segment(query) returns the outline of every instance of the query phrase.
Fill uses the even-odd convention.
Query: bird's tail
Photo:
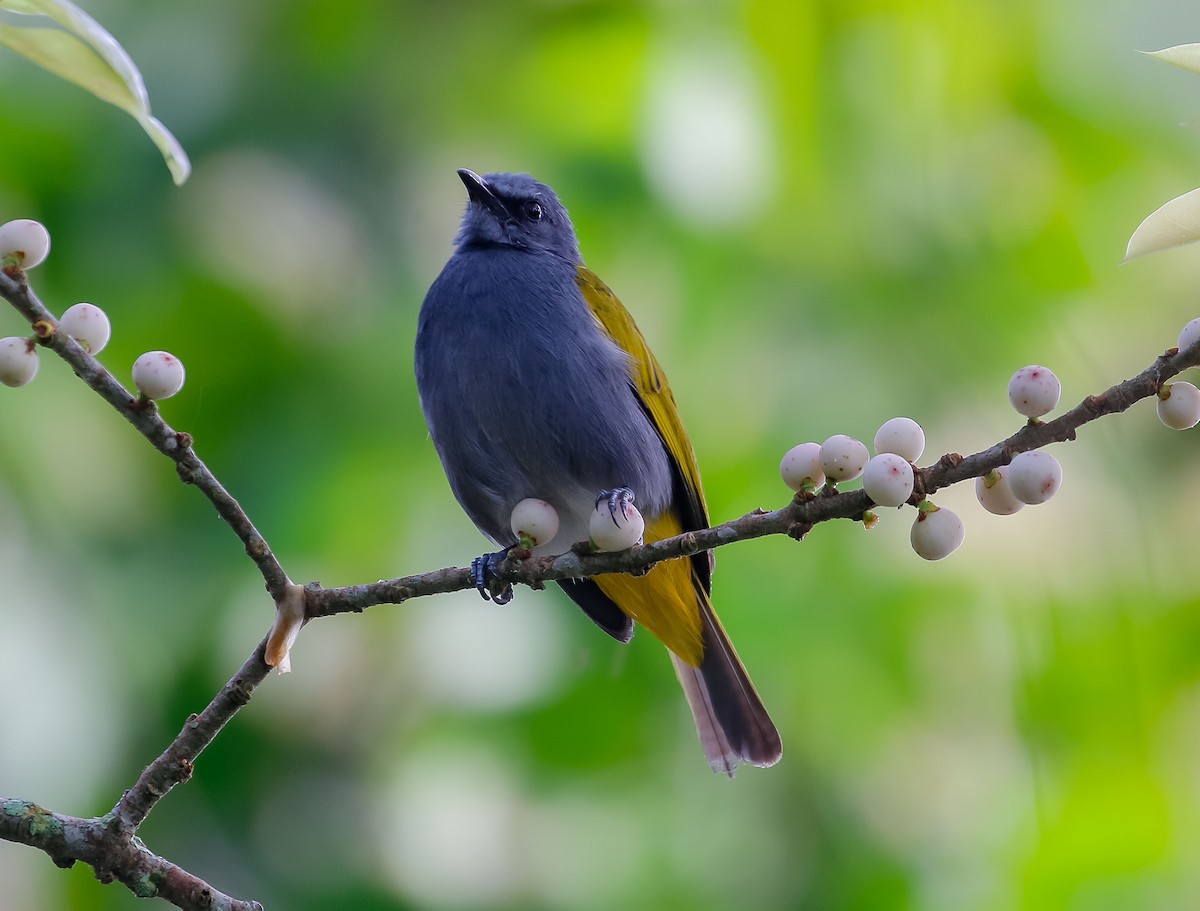
[[[698,592],[702,618],[703,657],[699,666],[692,666],[672,653],[671,658],[693,714],[703,749],[714,771],[722,771],[732,777],[736,766],[744,762],[763,767],[774,765],[782,756],[781,738],[706,596]]]

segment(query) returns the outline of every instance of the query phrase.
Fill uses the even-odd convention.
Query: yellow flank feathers
[[[650,414],[656,428],[684,481],[698,528],[707,526],[708,518],[696,459],[664,372],[651,351],[631,315],[602,280],[584,266],[579,265],[576,279],[586,302],[602,328],[631,358],[635,390]]]
[[[658,517],[647,516],[645,539],[649,543],[684,532],[684,515],[688,517],[690,529],[709,524],[696,460],[665,375],[633,319],[611,290],[585,266],[578,266],[577,281],[584,298],[601,327],[631,359],[631,380],[682,479],[688,502]],[[621,574],[597,576],[593,580],[608,598],[665,644],[679,659],[696,668],[703,658],[701,602],[708,595],[697,576],[691,559],[682,558],[657,564],[647,575],[638,577]]]
[[[657,564],[645,575],[611,574],[596,576],[593,580],[604,594],[632,618],[648,630],[679,658],[693,667],[698,667],[703,657],[701,619],[698,598],[705,597],[695,583],[690,559],[680,558]],[[645,538],[647,543],[680,534],[682,530],[678,518],[671,512],[646,525]]]

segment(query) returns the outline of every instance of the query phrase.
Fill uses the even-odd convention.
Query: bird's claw
[[[498,605],[503,605],[512,600],[514,594],[512,584],[499,578],[496,572],[497,565],[508,556],[510,547],[497,552],[485,554],[475,558],[471,565],[471,573],[476,589],[485,600],[491,600]]]
[[[635,492],[629,487],[618,487],[608,490],[602,490],[596,499],[595,506],[599,507],[601,503],[607,501],[608,509],[614,525],[619,525],[617,518],[617,511],[620,510],[622,518],[628,521],[627,507],[635,502]]]

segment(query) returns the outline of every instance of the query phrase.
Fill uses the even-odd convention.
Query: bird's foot
[[[486,600],[491,600],[498,605],[503,605],[512,600],[514,594],[512,584],[499,578],[496,573],[496,566],[507,557],[513,548],[509,547],[497,552],[485,554],[475,558],[472,562],[471,569],[472,578],[479,594]]]
[[[623,518],[628,520],[627,507],[635,502],[635,492],[629,487],[617,487],[609,490],[602,490],[596,498],[595,506],[599,507],[602,502],[606,502],[611,517],[614,525],[618,525],[617,516],[618,510]]]

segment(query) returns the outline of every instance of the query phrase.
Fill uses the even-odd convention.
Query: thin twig
[[[282,595],[288,582],[287,576],[267,544],[236,500],[229,494],[195,452],[190,434],[175,431],[161,417],[154,402],[133,396],[93,357],[65,333],[58,332],[56,319],[32,290],[19,270],[0,269],[0,292],[29,322],[41,345],[53,351],[69,364],[74,372],[128,421],[161,453],[175,462],[180,479],[200,490],[212,503],[221,517],[234,531],[264,578],[267,589],[277,601]]]
[[[113,809],[112,815],[119,825],[132,835],[157,803],[176,785],[190,779],[196,759],[230,720],[250,699],[254,690],[266,677],[270,669],[263,659],[262,643],[200,714],[189,717],[182,730],[163,753],[145,768],[135,785],[127,791]]]

